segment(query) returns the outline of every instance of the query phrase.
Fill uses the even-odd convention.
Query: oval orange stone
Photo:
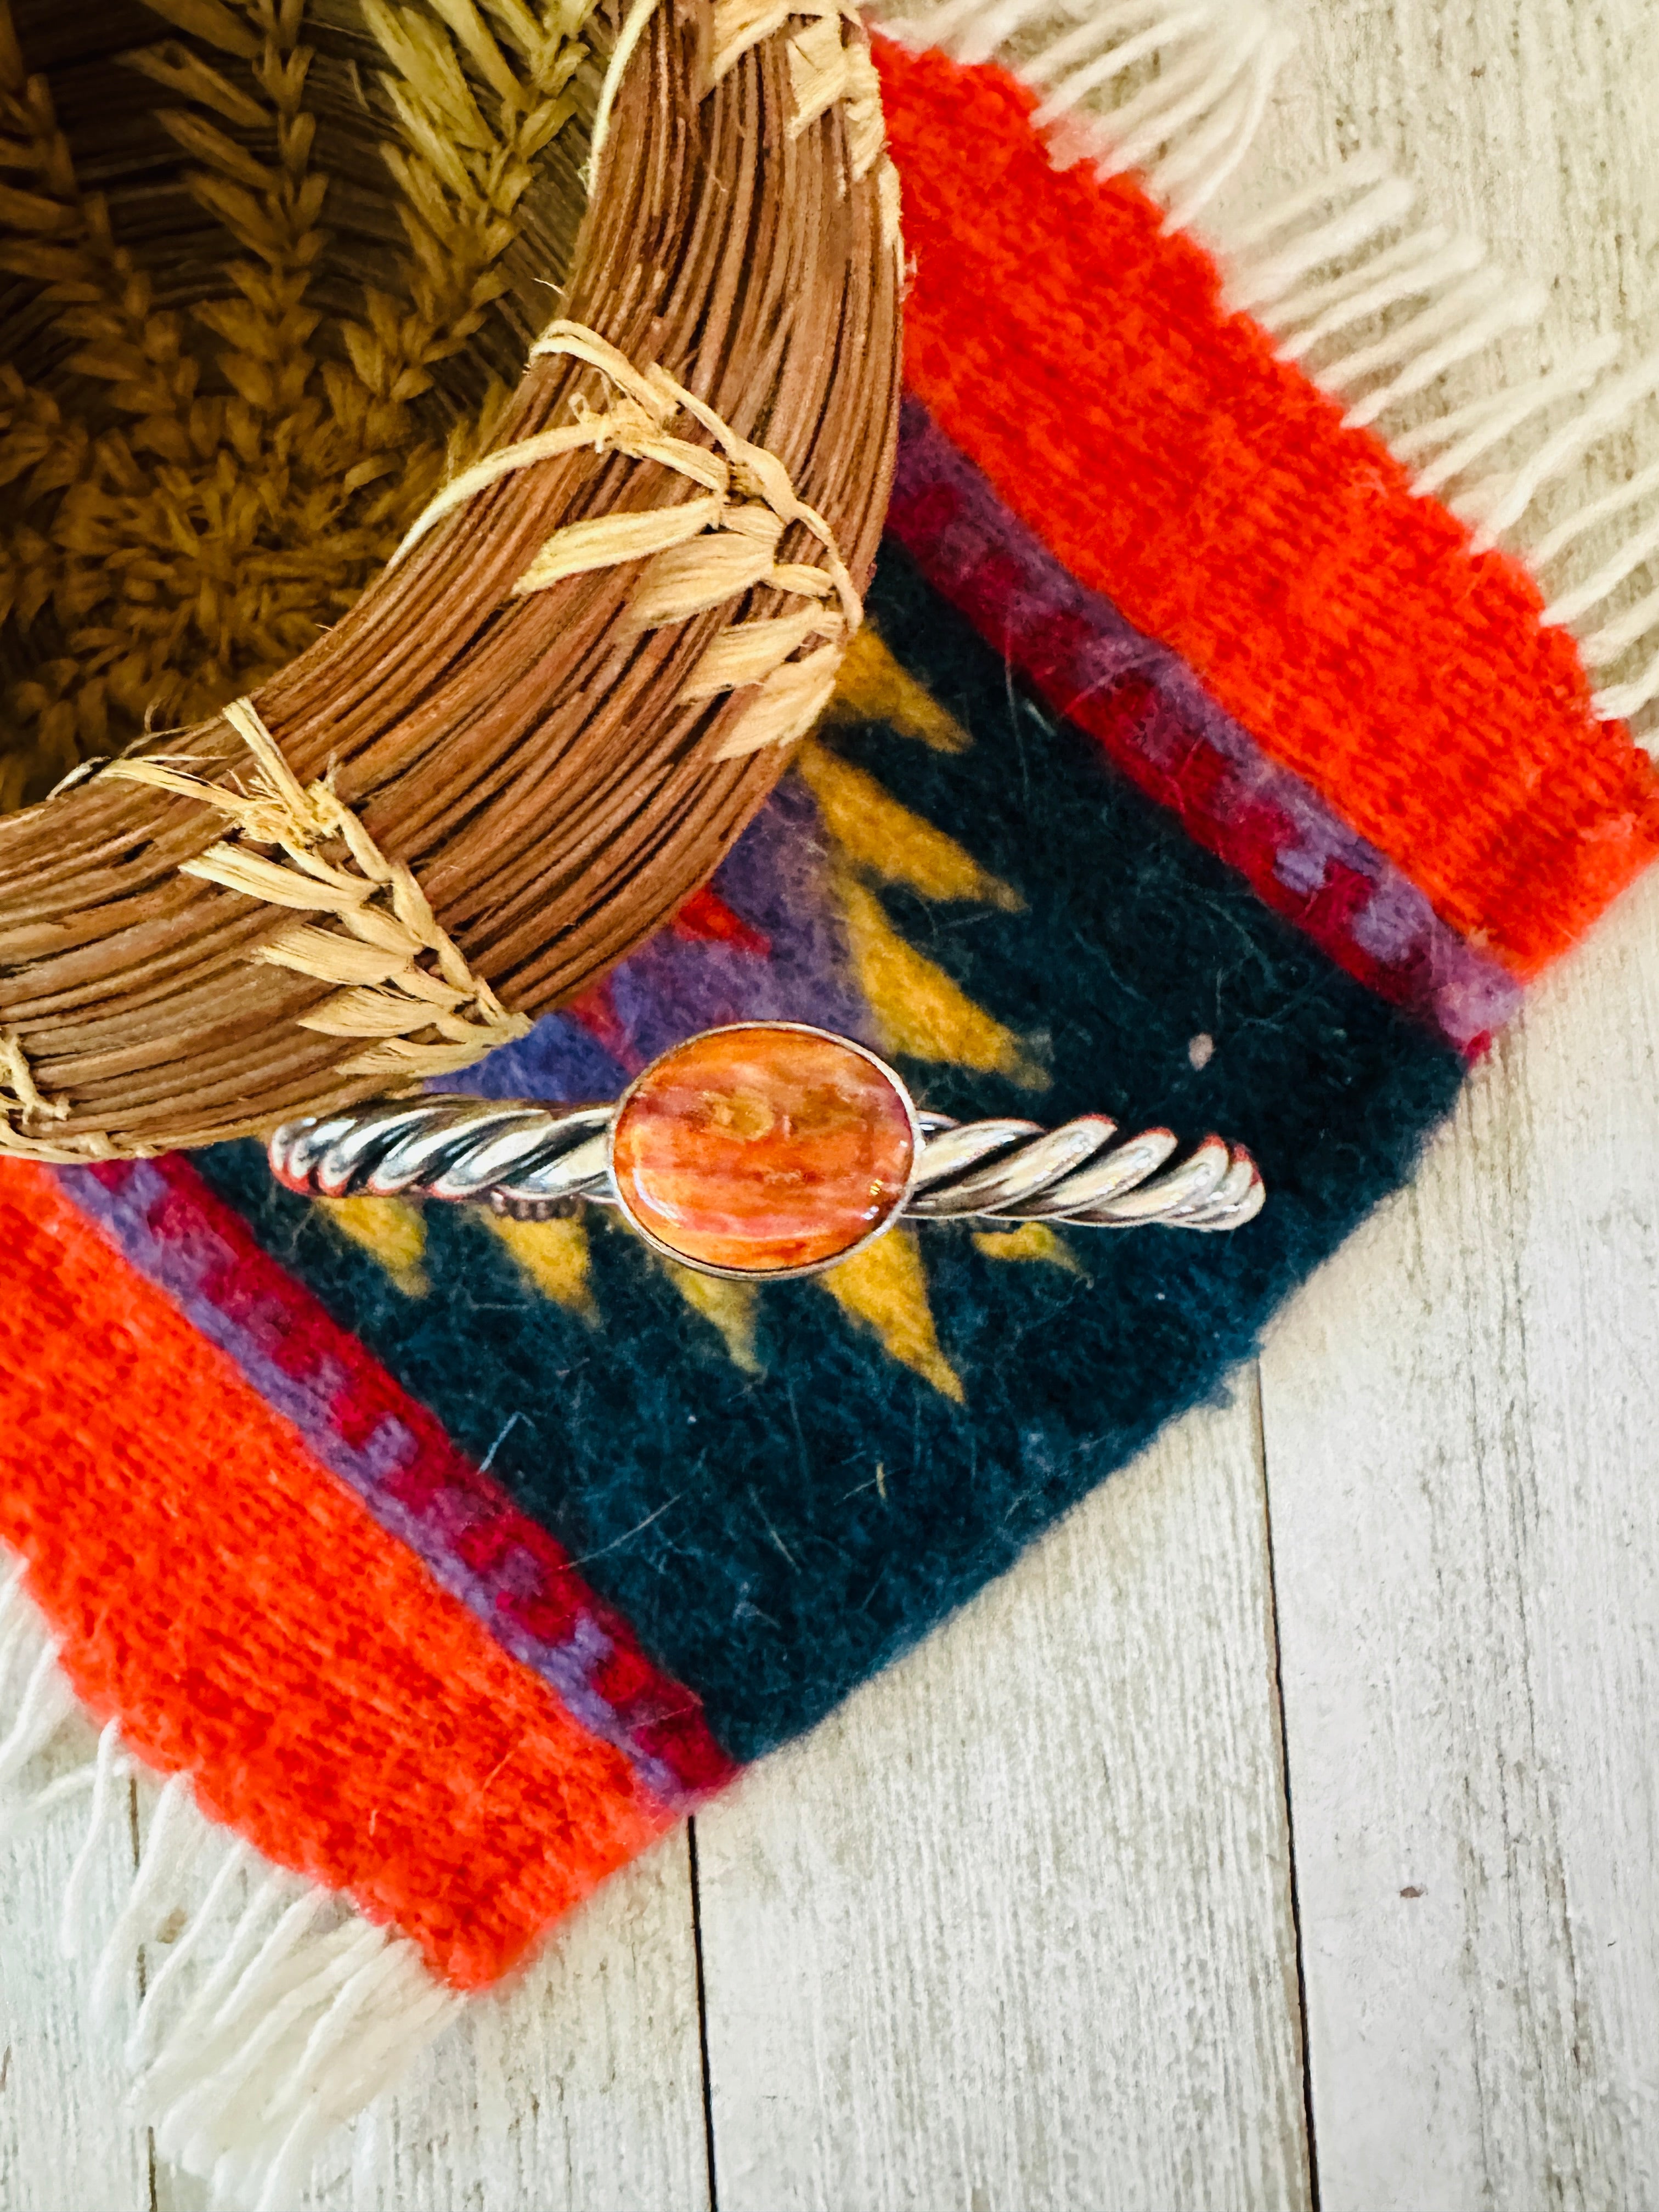
[[[841,1040],[781,1025],[749,1024],[698,1036],[662,1056],[637,1079],[618,1113],[612,1139],[612,1174],[623,1208],[636,1225],[668,1252],[694,1266],[765,1275],[824,1265],[854,1249],[892,1218],[908,1190],[916,1142],[908,1101],[890,1074],[857,1047]]]

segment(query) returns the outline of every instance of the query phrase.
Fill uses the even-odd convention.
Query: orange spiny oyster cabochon
[[[891,1073],[859,1046],[807,1028],[757,1023],[709,1032],[666,1053],[639,1078],[619,1109],[612,1144],[613,1174],[622,1205],[636,1226],[670,1255],[704,1268],[780,1275],[824,1265],[861,1244],[893,1219],[909,1188],[917,1149],[910,1103]]]

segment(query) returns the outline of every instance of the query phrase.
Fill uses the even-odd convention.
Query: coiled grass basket
[[[827,0],[641,0],[624,17],[552,0],[0,0],[0,1151],[82,1161],[212,1140],[457,1069],[589,983],[673,911],[727,849],[826,699],[872,567],[891,470],[897,399],[899,218],[868,45],[852,10]]]

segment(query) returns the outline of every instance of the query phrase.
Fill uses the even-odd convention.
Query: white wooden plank
[[[121,2118],[118,2057],[107,2036],[94,2049],[82,2025],[93,1968],[88,1958],[66,1962],[58,1950],[59,1904],[84,1831],[87,1800],[0,1847],[0,2209],[17,2212],[150,2212],[148,2144]],[[91,1872],[86,1893],[90,1917],[106,1927],[133,1868],[131,1833],[112,1829]],[[94,1740],[90,1729],[76,1725],[31,1771],[30,1779],[43,1784],[88,1759]]]
[[[1659,1849],[1650,1717],[1659,1687],[1659,1430],[1646,1377],[1659,1329],[1659,1203],[1651,1171],[1659,1114],[1659,890],[1648,885],[1548,984],[1472,1091],[1418,1185],[1329,1267],[1267,1346],[1263,1382],[1319,2177],[1325,2212],[1437,2212],[1477,2205],[1619,2207],[1659,2202],[1659,2079],[1653,2069]],[[1651,100],[1659,18],[1643,1],[1349,4],[1310,11],[1304,55],[1276,118],[1281,161],[1381,143],[1419,179],[1421,218],[1454,217],[1484,233],[1510,267],[1557,278],[1544,351],[1596,326],[1659,330],[1652,253],[1659,147]],[[1652,417],[1555,489],[1556,511],[1659,447]],[[1490,362],[1466,371],[1459,395],[1494,386]],[[1506,351],[1511,372],[1535,364],[1537,347],[1518,339]]]
[[[482,2001],[474,2016],[437,2053],[431,2086],[415,2083],[397,2098],[386,2124],[394,2150],[386,2185],[359,2191],[354,2212],[599,2212],[607,2208],[706,2207],[708,2173],[687,1840],[683,1830],[619,1875],[574,1915],[523,1979],[498,1997]]]
[[[1258,1459],[1251,1412],[1243,1405],[1192,1419],[1053,1533],[1025,1564],[797,1747],[775,1756],[699,1820],[702,1925],[718,2187],[721,2212],[883,2212],[883,2208],[1293,2208],[1307,2202],[1293,1948]]]
[[[1659,1708],[1659,1428],[1644,1376],[1659,1337],[1659,1206],[1650,1168],[1659,1135],[1659,885],[1653,886],[1540,998],[1522,1039],[1474,1084],[1452,1139],[1437,1146],[1419,1187],[1343,1254],[1267,1346],[1264,1392],[1319,2166],[1325,2212],[1436,2212],[1438,2207],[1622,2206],[1659,2202],[1659,2122],[1653,2032],[1659,1969],[1659,1810],[1652,1714]]]

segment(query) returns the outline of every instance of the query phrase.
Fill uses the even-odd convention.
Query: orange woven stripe
[[[1175,647],[1263,748],[1301,776],[1425,891],[1443,919],[1523,976],[1563,951],[1659,849],[1659,778],[1622,728],[1595,721],[1577,648],[1565,631],[1540,627],[1537,587],[1519,564],[1497,555],[1471,558],[1465,529],[1436,501],[1413,497],[1406,473],[1375,435],[1343,428],[1339,407],[1273,353],[1257,325],[1223,310],[1216,266],[1192,240],[1164,231],[1159,212],[1129,178],[1101,182],[1084,166],[1057,174],[1028,120],[1033,98],[1004,73],[878,41],[890,139],[903,181],[906,244],[917,269],[906,303],[906,376],[941,425],[1081,582],[1109,597],[1133,624]]]
[[[0,1164],[0,1537],[29,1560],[31,1589],[64,1640],[64,1663],[93,1711],[118,1714],[131,1748],[162,1771],[189,1770],[203,1808],[242,1832],[270,1858],[352,1896],[373,1919],[393,1922],[417,1942],[435,1973],[461,1990],[486,1985],[515,1963],[542,1930],[667,1825],[619,1754],[579,1728],[540,1680],[512,1660],[305,1449],[293,1428],[88,1224],[44,1170]]]

